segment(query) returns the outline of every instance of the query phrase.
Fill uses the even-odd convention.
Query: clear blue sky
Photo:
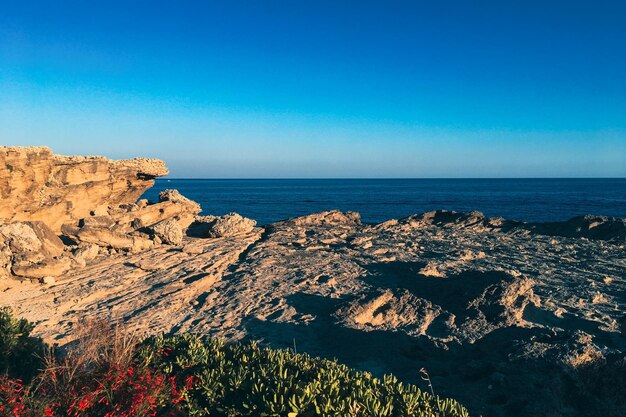
[[[545,177],[626,176],[626,1],[565,1],[275,1],[21,1],[3,0],[0,6],[0,144],[47,145],[64,154],[99,154],[119,158],[149,156],[166,159],[174,177]]]

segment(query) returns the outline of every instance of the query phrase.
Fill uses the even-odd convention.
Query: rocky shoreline
[[[485,217],[479,213],[431,212],[376,224],[363,224],[357,213],[323,212],[258,227],[254,221],[234,213],[224,216],[198,216],[202,208],[173,189],[161,193],[158,201],[138,200],[156,177],[168,174],[163,161],[143,159],[113,161],[98,157],[67,157],[54,155],[48,148],[0,147],[0,305],[12,306],[19,315],[37,323],[35,333],[51,343],[70,343],[72,326],[87,317],[124,321],[129,328],[145,334],[196,332],[232,340],[259,340],[273,347],[288,347],[336,359],[376,373],[392,372],[407,381],[419,382],[419,368],[428,369],[437,393],[459,399],[474,415],[495,416],[537,415],[544,416],[623,415],[626,338],[626,219],[597,216],[578,217],[565,222],[532,224]]]

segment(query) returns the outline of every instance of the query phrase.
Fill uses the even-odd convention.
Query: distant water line
[[[157,201],[160,190],[176,188],[184,195],[201,204],[204,214],[221,215],[230,212],[236,212],[256,220],[262,225],[289,218],[332,209],[360,212],[363,222],[375,223],[438,209],[462,211],[480,211],[491,217],[501,216],[508,219],[537,222],[566,220],[577,215],[594,214],[621,217],[626,217],[626,178],[610,179],[157,179],[155,186],[144,194],[144,198]]]

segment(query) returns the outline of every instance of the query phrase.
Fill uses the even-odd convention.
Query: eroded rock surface
[[[36,333],[61,345],[70,340],[72,324],[85,317],[120,318],[131,328],[147,334],[190,331],[223,337],[229,340],[254,339],[272,345],[330,357],[376,373],[393,372],[405,380],[420,383],[419,368],[426,367],[438,393],[460,399],[477,415],[491,416],[560,415],[583,416],[617,415],[624,403],[615,392],[601,388],[607,374],[618,387],[621,380],[611,368],[625,362],[626,338],[621,334],[626,306],[626,273],[625,243],[620,234],[573,237],[555,227],[509,222],[502,219],[487,219],[479,213],[433,212],[374,225],[361,223],[358,214],[330,211],[240,231],[226,237],[185,237],[179,247],[161,245],[144,252],[103,255],[102,248],[96,258],[43,286],[6,281],[0,292],[0,303],[14,306],[21,315],[37,322]],[[76,257],[83,253],[95,256],[94,248],[85,246],[75,250]]]
[[[200,216],[196,218],[195,228],[197,233],[205,236],[214,238],[221,237],[235,236],[242,233],[247,233],[253,230],[256,225],[256,221],[242,216],[236,213],[229,213],[223,216]]]
[[[8,221],[27,221],[38,220],[44,222],[55,232],[59,232],[63,224],[75,222],[92,214],[105,214],[110,206],[133,203],[154,183],[153,179],[169,173],[163,161],[143,158],[115,161],[100,157],[61,156],[53,154],[48,147],[14,147],[0,146],[0,197],[3,201],[0,205],[0,217]]]
[[[151,203],[146,200],[136,201],[139,196],[154,183],[153,178],[169,173],[162,161],[139,158],[129,160],[115,161],[100,157],[71,157],[55,155],[46,147],[0,147],[0,253],[0,278],[16,277],[20,279],[34,279],[48,282],[75,267],[83,267],[99,253],[136,252],[146,251],[161,244],[181,245],[184,233],[201,210],[199,205],[183,196],[177,190],[167,190],[161,193],[158,202]]]

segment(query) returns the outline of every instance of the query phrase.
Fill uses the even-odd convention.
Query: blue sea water
[[[201,204],[204,214],[221,215],[233,211],[254,219],[261,225],[292,217],[333,209],[359,212],[364,222],[380,222],[413,214],[439,209],[462,211],[478,210],[491,217],[500,216],[509,219],[534,222],[553,221],[562,221],[578,215],[591,214],[626,217],[626,178],[618,179],[157,179],[155,186],[145,193],[144,197],[156,202],[160,191],[172,188],[177,189],[184,195]]]

